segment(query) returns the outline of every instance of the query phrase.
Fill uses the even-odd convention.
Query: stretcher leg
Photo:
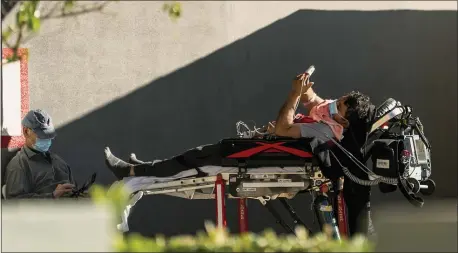
[[[276,223],[281,225],[287,232],[294,233],[294,231],[281,217],[279,213],[275,210],[270,201],[266,201],[265,199],[261,197],[262,198],[258,198],[262,205],[266,207],[269,211],[275,218],[276,219]]]
[[[348,237],[349,235],[348,221],[347,214],[347,209],[344,197],[343,190],[343,177],[339,179],[338,187],[337,202],[337,214],[338,226],[340,234],[343,237]]]
[[[293,219],[293,221],[296,226],[299,225],[303,226],[307,230],[310,235],[313,234],[311,230],[307,227],[303,221],[296,212],[293,208],[285,198],[280,198],[280,201],[282,204],[287,210]]]
[[[226,216],[225,195],[225,182],[222,178],[222,174],[218,174],[215,183],[215,192],[216,212],[216,226],[219,228],[226,228],[227,225],[226,220]]]
[[[239,229],[240,233],[243,233],[248,232],[248,223],[247,204],[247,199],[243,198],[239,198],[241,199],[238,199],[238,205],[239,223]]]

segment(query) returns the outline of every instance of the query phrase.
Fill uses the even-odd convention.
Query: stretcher
[[[216,211],[216,226],[226,227],[226,199],[238,199],[239,229],[241,233],[248,231],[248,218],[247,199],[254,199],[258,201],[270,211],[278,223],[289,232],[293,232],[294,228],[287,224],[273,207],[271,202],[278,199],[292,217],[296,225],[300,224],[307,227],[287,201],[302,193],[311,193],[316,200],[328,202],[319,207],[321,213],[330,213],[329,215],[317,213],[321,225],[326,222],[337,229],[336,221],[334,217],[332,203],[327,197],[334,189],[332,182],[324,176],[317,161],[310,152],[305,151],[308,139],[301,140],[272,138],[253,141],[252,139],[226,139],[221,142],[224,158],[221,166],[206,166],[199,168],[200,173],[207,175],[203,177],[197,177],[199,172],[194,169],[182,172],[174,177],[166,178],[144,177],[132,177],[123,179],[123,183],[126,188],[133,196],[123,216],[123,222],[117,227],[122,231],[128,231],[127,221],[131,208],[145,195],[166,195],[188,199],[214,199]],[[342,233],[347,233],[343,231],[335,231],[334,236],[338,239]],[[343,215],[346,208],[339,208]],[[289,166],[280,167],[281,163]],[[346,218],[340,218],[343,222]],[[342,225],[342,230],[346,227]]]
[[[277,137],[269,135],[255,136],[257,131],[248,129],[245,133],[238,130],[238,138],[225,139],[220,142],[222,162],[220,166],[208,166],[184,171],[170,178],[139,177],[126,178],[121,181],[132,195],[131,201],[126,208],[122,218],[122,223],[117,226],[120,231],[128,231],[127,221],[131,208],[145,195],[156,195],[160,194],[189,199],[215,199],[217,226],[226,227],[226,212],[225,207],[226,199],[238,199],[239,223],[240,232],[248,231],[247,199],[256,199],[271,212],[279,224],[291,233],[294,229],[284,222],[272,206],[271,201],[278,199],[292,217],[295,224],[306,225],[287,201],[302,193],[310,193],[314,196],[313,206],[321,228],[327,224],[332,228],[334,238],[338,239],[348,234],[347,212],[343,195],[343,178],[331,180],[325,177],[322,171],[322,161],[318,161],[311,144],[315,140],[308,138],[294,139]],[[355,166],[367,173],[369,180],[356,177],[345,166],[341,168],[347,179],[361,185],[372,186],[378,185],[383,193],[388,193],[399,189],[409,202],[418,207],[423,206],[423,199],[415,194],[431,195],[435,190],[435,184],[431,177],[431,147],[423,132],[423,126],[418,117],[412,117],[412,107],[405,106],[393,99],[389,99],[371,113],[366,141],[361,147],[362,161],[358,160],[333,139],[328,139],[351,160]],[[372,169],[369,169],[363,164],[372,157]]]
[[[217,175],[198,178],[194,177],[175,180],[167,182],[153,183],[144,190],[140,190],[132,193],[133,196],[128,207],[129,211],[144,195],[166,195],[193,200],[202,199],[214,199],[216,204],[216,220],[217,226],[226,227],[226,212],[225,203],[227,199],[239,199],[239,220],[240,232],[246,232],[248,229],[248,221],[246,199],[254,199],[259,200],[261,204],[267,207],[277,219],[277,222],[284,227],[288,231],[292,232],[294,229],[287,225],[271,207],[270,201],[278,199],[287,207],[291,214],[295,214],[294,209],[288,205],[286,199],[293,199],[297,194],[306,192],[315,193],[326,193],[328,189],[332,187],[331,181],[324,178],[321,172],[316,171],[310,176],[304,172],[282,170],[282,172],[264,172],[261,167],[254,172],[242,174],[228,170]],[[131,182],[138,187],[138,182],[129,181],[124,185],[129,187]],[[121,230],[128,228],[127,223],[120,225]],[[129,212],[126,212],[123,221],[127,222]],[[304,224],[297,216],[295,222]]]

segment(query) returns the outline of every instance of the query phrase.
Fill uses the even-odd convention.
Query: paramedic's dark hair
[[[345,118],[349,119],[358,120],[366,119],[368,117],[370,107],[372,104],[369,97],[368,96],[363,94],[358,91],[352,91],[346,95],[347,97],[346,101],[343,103],[348,107],[346,113]]]

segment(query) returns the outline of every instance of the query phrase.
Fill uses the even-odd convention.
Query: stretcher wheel
[[[413,178],[408,178],[407,181],[409,186],[412,191],[412,192],[416,194],[417,193],[420,191],[420,183],[417,179]]]
[[[420,185],[424,185],[428,187],[426,188],[420,189],[420,191],[423,195],[427,196],[433,194],[436,188],[436,186],[435,182],[431,179],[428,179],[421,183],[423,184]]]

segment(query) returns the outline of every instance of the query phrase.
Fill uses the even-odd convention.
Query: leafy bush
[[[114,241],[114,250],[118,252],[373,252],[373,246],[368,240],[361,236],[357,236],[351,239],[339,241],[331,239],[330,233],[324,233],[309,237],[305,228],[297,226],[295,235],[277,235],[273,230],[269,229],[260,234],[250,233],[232,235],[225,229],[217,228],[209,222],[205,222],[205,226],[206,232],[198,232],[196,236],[184,235],[167,238],[159,234],[153,238],[147,238],[137,234],[133,234],[126,236],[118,233]],[[113,187],[108,191],[99,186],[92,187],[91,194],[97,203],[103,203],[111,205],[115,218],[120,217],[128,199],[126,192],[122,189],[122,185],[118,184]]]

